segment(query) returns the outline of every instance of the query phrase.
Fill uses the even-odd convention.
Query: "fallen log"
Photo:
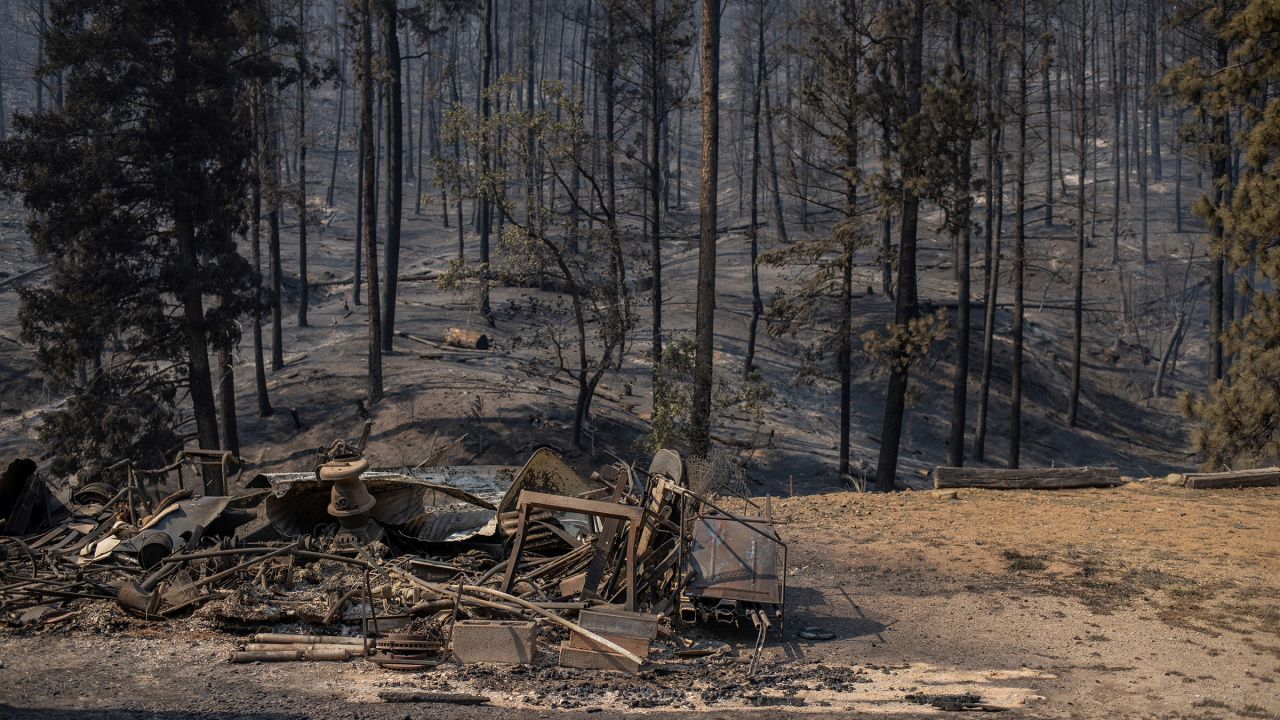
[[[1202,473],[1189,473],[1184,475],[1183,484],[1186,488],[1198,489],[1242,488],[1280,486],[1280,467],[1269,467],[1250,470],[1231,471]]]
[[[15,284],[49,267],[48,263],[39,266],[9,277],[0,280],[0,288]]]
[[[479,331],[460,328],[449,328],[444,335],[444,344],[448,346],[481,350],[487,350],[490,346],[490,340],[487,335]]]
[[[1120,477],[1118,467],[1070,467],[1014,469],[992,468],[964,468],[939,466],[933,470],[933,483],[935,489],[948,488],[1032,489],[1056,489],[1102,487],[1112,487],[1124,484]]]

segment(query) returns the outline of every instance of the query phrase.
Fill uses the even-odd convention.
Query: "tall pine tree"
[[[245,50],[252,16],[244,0],[58,0],[51,2],[45,42],[48,71],[66,77],[64,102],[56,110],[16,117],[16,132],[3,151],[5,189],[21,196],[30,214],[28,227],[35,250],[50,263],[50,282],[22,294],[21,320],[25,337],[39,346],[39,366],[51,383],[71,391],[71,401],[47,417],[42,431],[61,471],[92,470],[124,456],[143,461],[158,437],[171,433],[188,397],[200,446],[220,447],[209,350],[239,341],[235,318],[260,307],[253,290],[253,269],[237,251],[235,236],[243,231],[251,138],[243,99],[250,74],[268,68]],[[81,384],[76,372],[83,364],[92,367]]]

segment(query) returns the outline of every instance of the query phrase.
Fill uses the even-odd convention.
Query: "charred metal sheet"
[[[51,526],[55,517],[66,513],[37,471],[37,464],[29,459],[21,458],[11,462],[0,476],[0,532],[9,535],[22,535]]]
[[[207,496],[183,501],[169,506],[148,520],[134,537],[117,545],[114,552],[132,553],[137,555],[140,564],[145,570],[154,567],[172,552],[194,547],[202,536],[205,529],[217,519],[226,508],[230,498],[223,496]]]
[[[572,497],[578,496],[591,491],[595,488],[583,479],[576,471],[550,449],[540,447],[529,459],[515,476],[512,484],[498,505],[499,512],[504,513],[516,510],[521,492],[526,491]]]
[[[434,488],[459,500],[491,508],[497,504],[512,485],[518,468],[504,465],[474,465],[421,468],[378,469],[366,471],[362,476],[366,483],[387,479],[407,484],[415,484]],[[321,484],[314,472],[262,473],[249,482],[248,487],[265,487],[270,489],[273,495],[281,497],[296,485]]]
[[[456,542],[497,532],[495,506],[512,484],[516,467],[490,465],[365,471],[361,477],[369,493],[376,501],[370,513],[371,518],[414,539],[425,542]],[[270,491],[263,505],[264,517],[279,534],[285,537],[296,537],[309,534],[332,520],[329,510],[330,484],[317,478],[315,473],[279,473],[258,475],[253,484],[266,486]]]
[[[658,475],[664,475],[676,485],[684,485],[684,466],[681,456],[674,450],[664,448],[657,451],[651,461],[648,472],[651,476]]]
[[[765,537],[774,534],[771,523],[763,519],[736,519],[715,515],[694,518],[690,559],[695,575],[686,591],[689,596],[774,604],[783,602],[783,584],[779,574],[781,543]]]
[[[646,613],[631,612],[605,606],[601,606],[579,611],[579,624],[584,628],[609,637],[617,636],[642,639],[650,641],[657,637],[658,616]]]

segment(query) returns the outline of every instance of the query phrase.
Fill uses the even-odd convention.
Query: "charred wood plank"
[[[1185,475],[1183,484],[1188,488],[1199,489],[1240,488],[1280,486],[1280,466],[1248,470],[1203,473],[1190,473]]]
[[[1123,484],[1117,467],[1070,467],[1013,469],[995,468],[965,468],[938,466],[933,472],[934,488],[1042,489],[1058,489],[1104,487],[1115,487]]]

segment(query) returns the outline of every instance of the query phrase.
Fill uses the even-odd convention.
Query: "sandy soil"
[[[627,712],[713,717],[933,715],[943,712],[904,700],[909,693],[973,693],[1015,717],[1280,718],[1280,489],[1193,491],[1144,483],[1111,490],[1043,492],[961,491],[908,492],[890,496],[839,494],[774,499],[773,506],[790,546],[791,571],[785,632],[771,636],[754,679],[747,675],[753,633],[716,628],[697,628],[695,639],[728,641],[734,649],[719,657],[692,660],[673,658],[674,641],[659,642],[652,668],[639,679],[555,668],[554,638],[548,638],[536,669],[443,666],[423,673],[399,674],[363,662],[233,666],[224,660],[237,638],[215,632],[198,620],[148,625],[120,618],[112,608],[94,609],[61,631],[0,640],[0,716],[21,718],[223,716],[402,718],[444,712],[459,718],[544,717],[551,713],[618,715]],[[478,693],[491,697],[492,706],[470,709],[380,702],[382,690]],[[837,635],[830,643],[800,640],[796,631],[818,625]]]

